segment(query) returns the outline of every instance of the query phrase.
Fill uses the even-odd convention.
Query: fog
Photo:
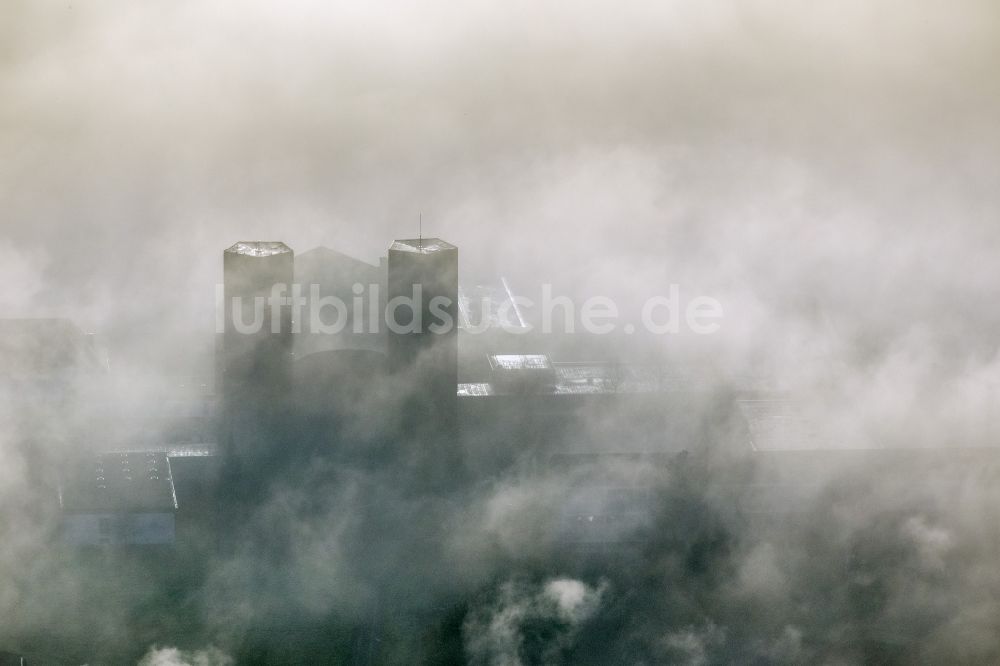
[[[561,361],[583,361],[581,349],[624,362],[664,361],[699,383],[662,436],[714,441],[676,446],[693,454],[664,464],[635,459],[599,471],[620,486],[640,482],[659,498],[651,521],[631,527],[640,545],[600,558],[565,553],[556,527],[559,511],[592,471],[531,465],[537,452],[582,451],[633,417],[627,408],[588,411],[544,446],[500,430],[462,451],[470,474],[455,493],[417,487],[438,453],[391,448],[406,395],[420,390],[417,380],[373,381],[335,403],[349,437],[332,457],[302,456],[274,470],[260,500],[218,545],[215,523],[199,526],[191,551],[170,567],[135,556],[84,557],[51,545],[58,514],[32,466],[100,443],[80,440],[93,418],[72,394],[5,395],[0,424],[0,647],[57,663],[223,664],[228,663],[818,663],[994,661],[1000,657],[996,460],[1000,297],[1000,9],[993,1],[845,1],[822,7],[793,2],[501,3],[15,2],[0,9],[0,318],[68,317],[109,349],[115,398],[98,411],[142,416],[176,377],[211,375],[221,251],[239,240],[281,240],[298,252],[322,245],[375,264],[396,237],[437,236],[458,246],[462,282],[505,276],[517,292],[538,300],[543,283],[576,300],[609,295],[632,322],[645,301],[679,285],[683,299],[714,297],[726,313],[714,335],[552,336]],[[738,410],[719,407],[752,381],[793,401],[824,449],[914,448],[898,458],[848,456],[785,468],[769,459],[733,462],[716,452],[746,446]],[[745,514],[738,487],[770,484],[804,486],[776,515]],[[649,452],[664,446],[652,422],[618,449]],[[303,425],[293,436],[319,450],[331,435]],[[483,475],[498,455],[510,463]]]

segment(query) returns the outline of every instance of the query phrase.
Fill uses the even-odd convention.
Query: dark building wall
[[[284,296],[288,296],[294,277],[294,255],[291,249],[279,242],[240,242],[227,249],[223,254],[224,272],[225,328],[223,343],[223,389],[257,383],[264,379],[275,379],[274,374],[285,374],[291,362],[292,344],[291,307],[288,303],[278,308],[278,321],[272,320],[272,308],[267,302],[275,285],[285,285]],[[234,298],[241,298],[242,310],[235,313],[241,322],[248,326],[256,321],[260,322],[260,329],[253,333],[240,332],[234,321]],[[254,318],[259,307],[261,317]]]
[[[251,500],[261,492],[262,473],[281,458],[281,452],[287,443],[283,438],[287,428],[286,417],[291,386],[293,343],[290,304],[279,306],[274,320],[268,300],[275,285],[284,285],[282,296],[288,297],[294,275],[294,253],[285,244],[278,242],[239,242],[224,252],[225,329],[223,334],[221,371],[222,413],[220,440],[223,457],[221,496],[228,496],[238,501]],[[263,299],[259,331],[248,333],[239,331],[233,319],[233,300],[241,296],[244,312],[237,314],[247,326],[255,320],[255,300]]]
[[[411,332],[388,332],[388,363],[394,388],[405,393],[406,399],[400,412],[400,425],[404,434],[401,441],[419,461],[413,465],[416,482],[425,487],[436,487],[455,482],[464,466],[464,455],[458,439],[457,392],[458,254],[457,247],[438,239],[397,240],[388,252],[387,298],[386,318],[395,320],[396,324],[416,329]],[[404,305],[393,310],[393,298],[413,299],[415,285],[419,286],[420,298],[414,309]],[[438,307],[431,307],[435,297],[444,297]],[[438,330],[441,323],[448,323],[447,330]],[[450,321],[442,322],[441,314]]]
[[[413,298],[415,284],[420,286],[419,323],[416,332],[398,333],[390,331],[388,337],[388,351],[390,367],[395,372],[403,371],[416,365],[426,370],[421,378],[427,382],[425,388],[434,393],[455,395],[457,382],[458,264],[458,251],[456,247],[439,239],[397,240],[390,248],[388,258],[387,303],[390,308],[396,297]],[[395,320],[400,326],[413,326],[413,318],[417,313],[404,305],[395,309]],[[432,325],[441,323],[441,317],[434,315],[442,311],[451,319],[447,332],[433,333]],[[432,311],[431,304],[434,297],[445,297],[445,305]]]

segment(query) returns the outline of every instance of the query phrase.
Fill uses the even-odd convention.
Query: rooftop
[[[746,422],[750,437],[751,448],[756,451],[816,450],[828,447],[819,433],[793,401],[780,399],[739,400],[739,408]]]
[[[60,505],[65,511],[73,513],[173,511],[178,507],[169,463],[165,452],[124,452],[99,454],[84,460],[67,474],[60,486]]]
[[[579,363],[551,362],[546,355],[526,354],[522,355],[490,355],[490,363],[496,377],[497,372],[527,373],[542,372],[551,373],[550,383],[538,386],[534,392],[540,394],[563,395],[633,393],[646,393],[696,390],[700,384],[691,377],[682,375],[654,365],[644,365],[609,363]],[[510,387],[501,382],[487,382],[458,384],[459,397],[483,397],[504,395],[512,392]]]
[[[267,257],[282,254],[291,253],[292,251],[289,247],[282,242],[274,241],[240,241],[228,248],[225,252],[240,255],[256,257]]]
[[[552,370],[552,365],[547,355],[542,354],[494,354],[489,356],[489,360],[492,368],[496,370]]]
[[[424,238],[420,239],[401,239],[395,240],[389,248],[390,252],[406,252],[424,254],[429,254],[446,251],[457,250],[456,246],[437,238]]]

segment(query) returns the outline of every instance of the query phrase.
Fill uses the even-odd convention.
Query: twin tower
[[[241,439],[239,420],[245,421],[248,410],[253,412],[252,420],[266,422],[273,416],[295,410],[287,401],[293,399],[293,366],[310,365],[310,355],[297,358],[296,335],[302,335],[304,321],[295,322],[294,317],[306,318],[312,304],[306,302],[317,294],[311,285],[297,285],[294,292],[305,300],[295,307],[291,298],[296,277],[294,251],[282,242],[238,242],[223,252],[225,325],[217,360],[217,384],[225,404],[227,439]],[[377,339],[382,350],[386,381],[406,382],[415,398],[407,409],[414,424],[435,422],[437,431],[454,428],[457,382],[458,248],[437,238],[395,240],[390,247],[379,278],[385,295],[373,300],[379,304],[382,328]],[[338,293],[350,293],[353,284],[336,285]],[[363,346],[371,349],[370,335]]]

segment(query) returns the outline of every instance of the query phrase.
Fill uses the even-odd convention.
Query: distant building
[[[750,447],[755,451],[782,451],[813,450],[829,448],[829,444],[823,440],[819,432],[809,421],[795,402],[787,399],[749,399],[739,400],[737,405],[746,423]]]
[[[282,242],[237,242],[223,253],[225,329],[223,343],[222,387],[224,391],[237,386],[271,383],[287,374],[292,352],[292,327],[290,302],[273,308],[269,302],[271,296],[288,297],[294,278],[294,252]],[[272,311],[279,315],[276,320],[272,318]],[[241,307],[234,311],[234,303],[238,303]]]
[[[492,354],[488,356],[491,369],[492,383],[499,391],[507,393],[531,393],[543,391],[551,391],[557,384],[557,375],[553,365],[546,354]]]
[[[434,367],[433,392],[453,392],[457,381],[458,271],[458,249],[454,246],[437,238],[398,240],[393,243],[388,252],[387,303],[390,310],[387,316],[393,316],[399,326],[416,328],[413,332],[397,333],[390,331],[388,342],[389,361],[393,370],[401,370],[427,357]],[[420,301],[416,310],[405,305],[394,308],[394,299],[413,298],[415,293],[419,293]],[[446,330],[436,331],[436,325],[447,324]]]
[[[406,444],[421,461],[413,467],[413,479],[425,487],[442,487],[454,483],[464,468],[457,411],[458,355],[458,251],[455,246],[436,238],[396,240],[389,249],[388,259],[386,323],[390,330],[387,335],[388,369],[394,376],[393,387],[404,392],[405,400],[399,411],[399,427]]]
[[[410,372],[412,380],[418,383],[417,392],[425,401],[430,419],[446,426],[454,422],[457,379],[458,271],[458,251],[455,246],[436,238],[398,240],[394,242],[388,251],[387,302],[387,317],[406,332],[388,331],[388,361],[391,372]],[[415,306],[406,304],[416,296],[419,300]]]
[[[386,332],[382,318],[385,305],[387,259],[382,258],[377,266],[325,247],[318,247],[311,250],[297,254],[294,263],[295,282],[300,286],[302,298],[311,299],[314,285],[320,297],[332,297],[344,304],[345,310],[339,314],[333,306],[318,309],[317,316],[325,327],[337,326],[340,330],[334,333],[327,330],[313,330],[312,312],[303,310],[300,332],[294,335],[294,356],[300,360],[311,354],[346,349],[358,349],[385,352]],[[354,288],[359,285],[359,294]]]
[[[27,462],[27,472],[33,484],[41,484],[51,490],[54,482],[47,471],[62,458],[66,451],[79,448],[79,444],[66,428],[52,428],[53,414],[75,413],[81,422],[87,422],[91,435],[100,436],[105,432],[107,424],[109,363],[107,353],[97,342],[95,336],[85,333],[68,319],[0,319],[0,417],[8,434],[24,433],[23,437],[14,437],[14,443]]]
[[[67,544],[82,546],[113,545],[172,545],[175,540],[175,516],[178,506],[168,457],[162,452],[140,453],[106,453],[97,455],[66,471],[59,487],[59,500],[63,515],[63,538]]]
[[[465,382],[457,385],[458,396],[474,397],[513,395],[529,392],[540,395],[589,395],[683,393],[704,390],[704,383],[695,378],[672,372],[661,366],[604,362],[553,362],[547,354],[489,354],[490,380],[486,382]]]
[[[282,242],[246,241],[237,243],[223,252],[224,271],[225,325],[222,343],[221,382],[217,380],[222,392],[221,446],[227,455],[226,479],[232,486],[229,494],[235,497],[248,497],[257,492],[257,480],[252,473],[262,468],[260,462],[274,456],[286,443],[280,435],[287,430],[283,421],[292,384],[293,339],[290,296],[294,275],[294,252]]]

